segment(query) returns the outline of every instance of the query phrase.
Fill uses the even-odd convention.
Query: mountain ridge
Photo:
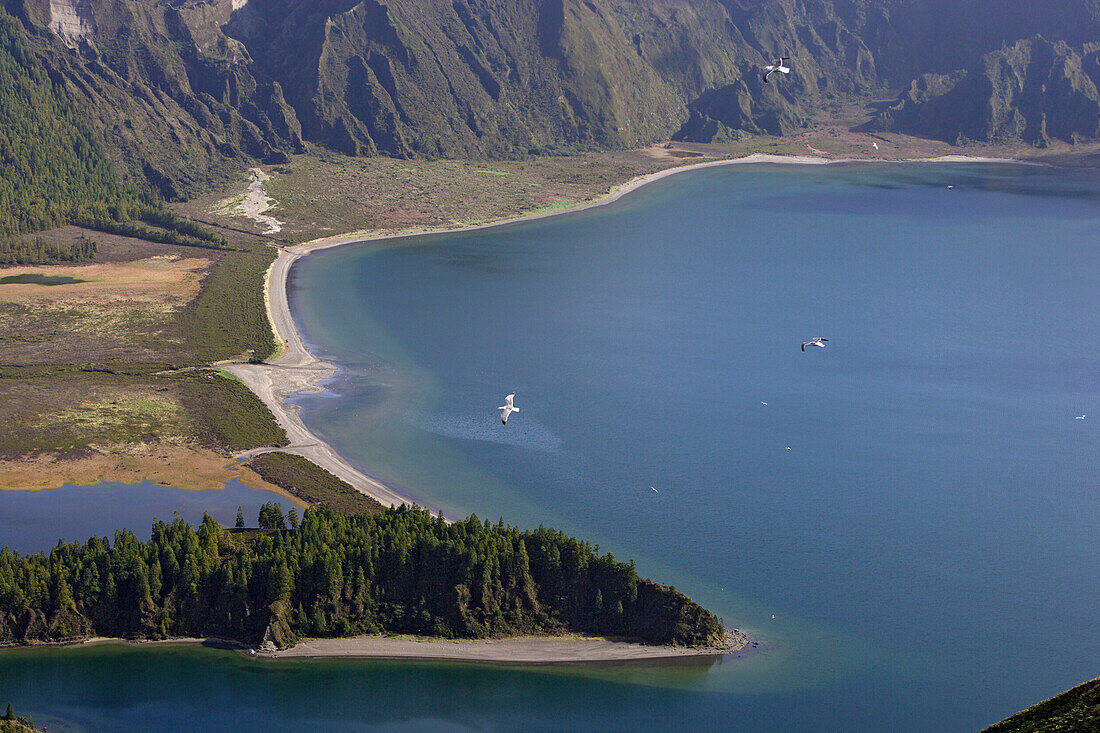
[[[1097,138],[1093,44],[1100,44],[1100,2],[1069,0],[1054,7],[1025,1],[863,0],[487,0],[147,0],[4,0],[4,9],[19,21],[37,58],[94,132],[122,181],[155,189],[166,200],[187,199],[255,161],[275,163],[314,144],[348,154],[404,157],[507,158],[638,147],[669,139],[710,142],[763,133],[786,135],[806,127],[830,104],[903,90],[873,126],[950,141],[1019,139],[1040,146],[1051,139],[1082,140]],[[774,84],[762,84],[759,68],[779,54],[792,56],[793,73]],[[1041,92],[1043,78],[1060,89],[1057,95]],[[1066,84],[1054,84],[1066,68],[1074,70]]]

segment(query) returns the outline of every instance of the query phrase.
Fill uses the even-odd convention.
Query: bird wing
[[[513,410],[509,407],[505,407],[497,408],[501,410],[501,414],[502,424],[506,424],[509,416]]]
[[[508,407],[512,407],[515,395],[515,393],[508,394],[505,399],[505,402]]]
[[[801,346],[801,350],[804,352],[807,345],[809,345],[813,342],[803,342]]]
[[[820,342],[825,342],[829,341],[829,339],[820,337],[818,337],[813,340]]]
[[[771,73],[773,73],[774,69],[768,69],[763,75],[763,80],[765,84],[769,83],[768,78]]]

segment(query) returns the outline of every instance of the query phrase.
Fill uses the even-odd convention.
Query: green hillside
[[[33,51],[22,26],[10,16],[0,10],[0,182],[0,236],[42,230],[74,217],[83,211],[101,211],[136,201],[132,192],[119,182],[94,135],[77,113],[64,89],[54,84],[42,63]]]
[[[1100,678],[1096,678],[1034,705],[984,730],[983,733],[1100,733]]]

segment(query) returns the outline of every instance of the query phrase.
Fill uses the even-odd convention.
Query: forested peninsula
[[[301,637],[334,637],[390,633],[429,635],[444,638],[482,638],[521,635],[581,633],[634,638],[653,644],[720,647],[726,634],[721,620],[675,589],[639,578],[633,563],[618,562],[611,554],[552,529],[526,531],[475,517],[450,524],[424,510],[404,506],[368,515],[340,514],[323,505],[308,509],[285,529],[282,513],[269,505],[262,510],[260,530],[227,530],[207,515],[196,529],[179,518],[153,524],[151,539],[142,543],[130,530],[117,531],[113,541],[95,536],[82,543],[60,543],[48,554],[21,556],[7,548],[0,550],[0,642],[15,644],[76,641],[95,636],[148,640],[178,637],[223,637],[249,644],[289,648]]]

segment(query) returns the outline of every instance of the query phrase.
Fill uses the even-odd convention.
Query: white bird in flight
[[[1086,415],[1084,414],[1075,417],[1075,419],[1082,420],[1086,419]]]
[[[659,493],[659,492],[655,487],[651,486],[651,490],[657,493]]]
[[[877,144],[877,142],[872,142],[873,148],[876,150],[880,149],[879,148],[879,146]]]
[[[760,404],[764,406],[768,406],[768,403],[766,402],[761,401]]]
[[[515,407],[513,403],[515,395],[515,393],[511,393],[505,397],[505,405],[496,408],[501,411],[502,424],[506,425],[510,414],[514,412],[519,412],[519,408]]]
[[[825,342],[829,341],[827,338],[817,337],[810,341],[802,343],[801,348],[802,351],[805,352],[807,346],[814,346],[818,347],[825,348]]]
[[[764,67],[765,71],[763,75],[764,83],[769,83],[768,77],[773,73],[777,72],[785,74],[790,74],[791,69],[783,64],[784,61],[789,61],[791,57],[780,57],[780,59],[773,64]]]

